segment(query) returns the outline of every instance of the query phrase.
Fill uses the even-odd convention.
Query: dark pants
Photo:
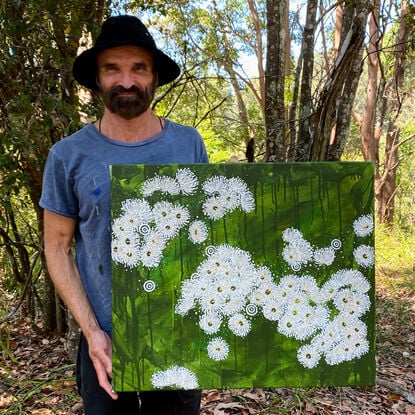
[[[140,392],[139,397],[136,392],[120,392],[117,400],[113,400],[99,385],[94,367],[88,353],[88,346],[85,338],[81,335],[77,359],[76,378],[79,392],[83,400],[85,415],[200,415],[201,391],[164,391]]]

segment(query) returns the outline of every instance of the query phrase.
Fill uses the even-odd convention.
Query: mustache
[[[122,86],[117,86],[113,87],[110,91],[111,97],[114,97],[118,95],[118,94],[127,93],[134,93],[139,96],[143,96],[145,93],[145,91],[141,88],[137,86],[134,85],[127,89]]]

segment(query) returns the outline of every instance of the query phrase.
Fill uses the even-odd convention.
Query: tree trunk
[[[357,81],[362,68],[362,50],[365,34],[366,22],[369,9],[366,1],[361,1],[356,3],[355,15],[352,21],[352,25],[341,43],[337,58],[321,93],[319,99],[316,111],[313,117],[311,137],[310,161],[324,160],[328,161],[339,160],[346,140],[348,136],[352,107],[351,103],[354,99],[357,87]],[[332,129],[336,124],[336,133],[332,142]]]
[[[312,85],[314,65],[314,36],[316,28],[317,4],[317,0],[309,0],[307,4],[307,12],[306,21],[303,33],[302,46],[302,61],[301,81],[299,106],[300,110],[299,115],[299,124],[296,143],[296,161],[305,161],[309,160],[311,147],[312,131],[313,127],[311,118],[313,110],[312,97]]]
[[[286,44],[287,28],[285,24],[286,8],[289,6],[287,0],[267,0],[267,47],[265,88],[266,92],[265,99],[266,150],[265,160],[274,162],[281,161],[285,161],[286,156],[285,141],[285,102],[284,95],[286,55]]]
[[[352,29],[356,34],[357,39],[354,51],[354,55],[348,71],[346,71],[346,76],[339,96],[337,102],[336,116],[335,120],[336,122],[331,132],[327,156],[327,160],[334,161],[340,160],[343,151],[349,137],[350,129],[351,115],[360,77],[363,67],[363,46],[367,18],[369,11],[368,6],[366,2],[358,2],[355,14],[357,15],[353,19],[354,10],[349,7],[345,7],[343,13],[337,16],[345,23],[352,22]],[[340,33],[337,34],[341,41],[340,45],[344,44],[347,37]]]
[[[397,121],[402,105],[404,96],[400,93],[404,81],[406,57],[409,36],[411,32],[411,25],[409,19],[410,8],[408,0],[402,0],[401,7],[401,15],[399,29],[396,41],[396,47],[394,68],[392,81],[390,82],[388,90],[391,104],[389,112],[391,114],[386,135],[386,141],[383,174],[378,176],[375,189],[376,205],[376,211],[380,222],[392,226],[394,221],[394,214],[397,170],[399,166],[399,158],[398,153],[400,145],[400,128]]]

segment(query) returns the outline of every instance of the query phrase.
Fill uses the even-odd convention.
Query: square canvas
[[[375,349],[373,164],[365,162],[318,162],[310,163],[151,165],[111,165],[112,195],[113,349],[113,388],[117,391],[176,389],[336,386],[371,385],[375,384]]]

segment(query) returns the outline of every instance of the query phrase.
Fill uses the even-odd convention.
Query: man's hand
[[[118,399],[118,394],[113,391],[111,385],[110,380],[112,376],[112,346],[110,337],[102,330],[95,330],[87,339],[89,350],[89,355],[93,363],[97,376],[99,384],[109,395],[113,399]]]

